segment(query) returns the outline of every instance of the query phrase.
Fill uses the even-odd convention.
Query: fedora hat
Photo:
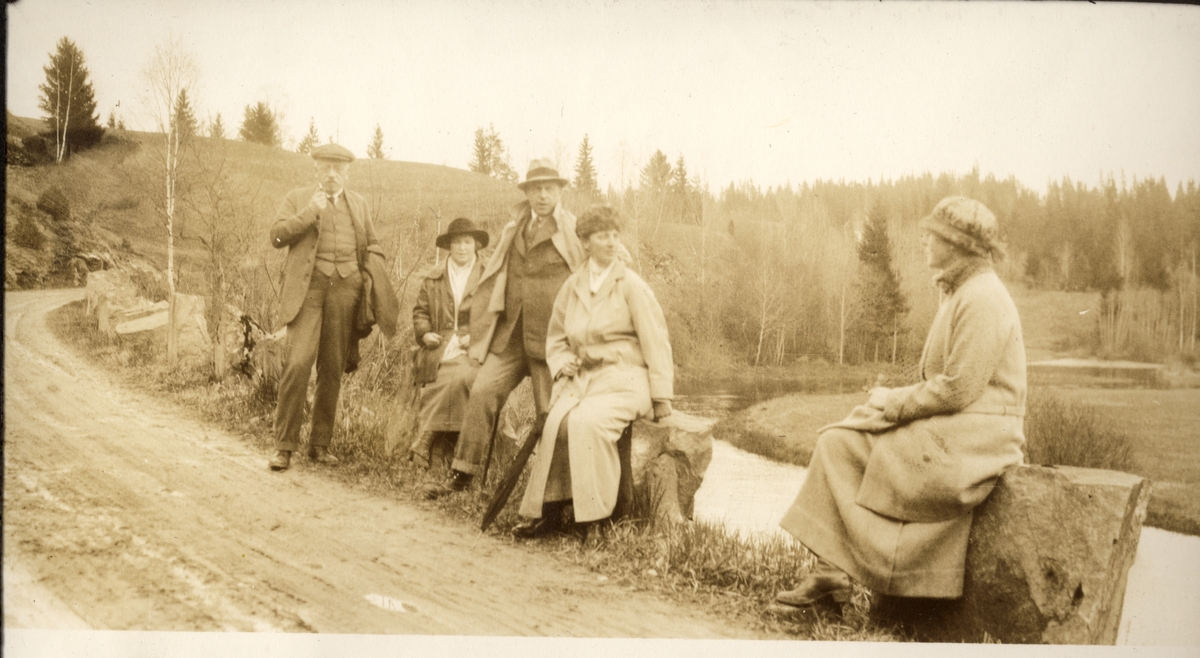
[[[459,235],[470,235],[475,238],[479,248],[481,249],[487,246],[489,242],[489,236],[487,232],[477,228],[475,224],[469,219],[464,217],[460,217],[453,220],[445,232],[436,238],[436,247],[449,250],[453,238]]]
[[[341,145],[330,143],[313,148],[310,155],[315,160],[327,160],[341,162],[352,162],[356,159],[351,151]]]
[[[525,181],[517,185],[524,191],[529,184],[540,182],[555,182],[562,186],[567,186],[568,180],[561,177],[554,163],[548,159],[534,159],[529,164]]]

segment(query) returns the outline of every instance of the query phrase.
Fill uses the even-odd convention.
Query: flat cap
[[[356,159],[352,152],[341,145],[331,143],[318,146],[311,151],[311,157],[316,160],[330,160],[342,162],[352,162]]]

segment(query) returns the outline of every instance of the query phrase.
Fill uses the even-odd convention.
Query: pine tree
[[[239,137],[244,141],[275,147],[279,146],[280,142],[279,129],[275,115],[265,102],[260,101],[255,104],[246,106],[242,125],[239,131]]]
[[[218,113],[210,125],[208,133],[210,138],[219,139],[225,139],[226,136],[222,118],[220,113]]]
[[[684,157],[680,155],[675,166],[671,171],[670,184],[670,191],[679,198],[686,198],[690,188],[689,180]]]
[[[877,202],[869,210],[867,220],[856,249],[861,268],[858,282],[860,299],[863,304],[863,316],[860,322],[861,346],[864,350],[871,348],[872,360],[879,361],[880,347],[884,348],[883,355],[890,355],[891,361],[895,361],[903,317],[907,314],[909,307],[900,287],[900,278],[892,263],[891,247],[888,231],[888,214],[885,207]]]
[[[40,86],[39,108],[45,112],[45,118],[54,131],[57,161],[61,162],[68,152],[69,147],[86,148],[98,143],[103,133],[96,110],[93,87],[88,79],[89,73],[84,62],[84,56],[72,41],[64,37],[58,42],[56,52],[51,55],[50,64],[44,68],[46,82]]]
[[[383,133],[380,125],[377,124],[371,141],[367,149],[368,157],[374,159],[384,159],[385,157],[383,146]]]
[[[110,111],[107,121],[107,128],[112,129],[116,129],[116,123],[114,111]]]
[[[592,148],[585,133],[580,149],[575,169],[575,188],[586,197],[590,197],[596,194],[598,189],[595,170],[592,158]]]
[[[471,171],[485,174],[497,179],[515,183],[518,179],[517,174],[512,168],[510,156],[494,125],[490,124],[487,133],[482,128],[476,129],[473,147],[473,160],[468,164]]]
[[[181,140],[186,140],[196,135],[198,131],[197,122],[192,109],[188,96],[186,88],[179,90],[174,109],[174,119],[179,136]]]
[[[672,168],[665,154],[657,149],[641,172],[641,186],[644,191],[659,193],[666,192],[672,177]]]
[[[491,176],[492,172],[491,165],[492,167],[491,143],[483,128],[477,128],[474,135],[473,150],[473,158],[469,164],[469,169],[473,172]]]
[[[297,148],[297,153],[307,154],[311,153],[312,149],[320,144],[319,137],[315,125],[315,121],[311,116],[308,131],[300,142]]]

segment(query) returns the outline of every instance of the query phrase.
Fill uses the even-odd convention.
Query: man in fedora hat
[[[353,153],[338,144],[325,144],[310,152],[315,164],[316,184],[295,189],[284,198],[269,235],[275,248],[287,248],[278,320],[287,327],[275,422],[276,450],[268,466],[277,471],[289,469],[292,453],[299,447],[299,433],[305,412],[308,382],[315,363],[317,379],[308,453],[310,459],[323,465],[335,465],[339,461],[329,451],[343,372],[355,330],[357,306],[363,286],[363,273],[369,252],[384,255],[376,238],[368,205],[361,195],[345,189]]]
[[[489,454],[496,419],[510,392],[527,376],[532,380],[535,405],[539,415],[547,411],[553,381],[545,360],[547,330],[555,297],[564,280],[587,260],[575,231],[576,217],[561,206],[562,188],[569,182],[560,176],[554,164],[546,159],[531,160],[525,180],[518,185],[527,198],[515,207],[514,218],[503,228],[496,247],[481,277],[475,299],[488,300],[485,318],[487,328],[481,340],[472,343],[469,354],[482,362],[470,394],[448,481],[428,486],[422,491],[429,499],[468,488],[474,476],[482,471]]]
[[[448,257],[425,273],[413,312],[413,335],[420,349],[414,357],[413,374],[414,384],[421,387],[417,438],[410,449],[410,460],[428,468],[433,461],[443,462],[447,467],[459,434],[469,394],[481,362],[467,353],[475,338],[479,338],[486,329],[482,321],[488,299],[474,295],[484,268],[482,259],[477,258],[477,251],[489,245],[489,235],[467,218],[461,217],[454,219],[445,232],[436,238],[435,246],[448,252]]]

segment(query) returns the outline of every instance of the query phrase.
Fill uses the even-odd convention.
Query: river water
[[[1118,645],[1200,646],[1200,538],[1144,526],[1134,564],[1129,572]],[[790,537],[778,527],[778,522],[794,499],[804,480],[806,469],[772,461],[738,449],[723,441],[714,441],[712,460],[695,500],[695,514],[698,519],[723,522],[727,527],[748,537],[767,536]],[[687,413],[711,417],[722,417],[758,401],[762,397],[739,395],[736,391],[682,396],[676,406]]]

